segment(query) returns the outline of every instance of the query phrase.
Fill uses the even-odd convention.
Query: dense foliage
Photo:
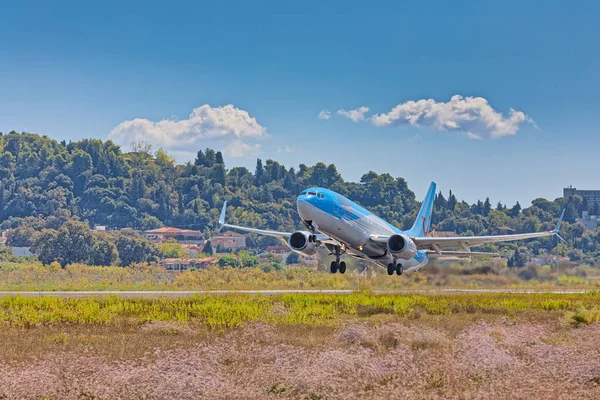
[[[219,211],[225,199],[231,206],[228,218],[233,223],[279,230],[291,230],[302,227],[295,209],[295,198],[302,188],[313,186],[328,187],[350,198],[400,228],[408,228],[412,223],[419,205],[404,179],[369,171],[358,183],[344,181],[333,164],[316,163],[313,167],[302,164],[297,168],[287,168],[275,160],[257,160],[255,172],[243,167],[226,168],[222,153],[211,149],[201,150],[194,161],[179,166],[163,149],[155,151],[143,143],[134,144],[132,152],[125,153],[114,143],[97,139],[86,139],[68,144],[35,134],[11,132],[0,136],[0,221],[3,229],[12,229],[8,243],[15,246],[53,246],[73,240],[81,241],[81,254],[58,255],[54,258],[64,263],[89,261],[104,265],[117,259],[124,266],[145,256],[129,258],[121,250],[133,245],[132,233],[111,234],[109,238],[99,235],[70,239],[68,234],[74,227],[73,221],[82,221],[90,225],[105,225],[112,229],[132,228],[136,230],[146,230],[166,225],[203,231],[208,236],[215,230]],[[518,233],[553,228],[561,209],[566,207],[568,220],[572,221],[590,206],[579,196],[551,201],[539,198],[532,201],[532,206],[523,209],[519,203],[511,207],[500,204],[492,206],[489,199],[472,204],[461,201],[450,191],[448,195],[436,194],[432,226],[439,231],[453,231],[461,235],[492,234],[497,227],[509,228]],[[599,252],[600,231],[584,231],[582,224],[565,224],[562,234],[571,246],[556,246],[556,239],[549,238],[526,242],[521,250],[526,254],[538,254],[542,251],[556,251],[575,260],[592,262]],[[273,243],[273,238],[250,236],[248,242],[251,248],[260,248]],[[511,244],[503,247],[488,246],[488,250],[498,250],[515,255],[515,246]]]

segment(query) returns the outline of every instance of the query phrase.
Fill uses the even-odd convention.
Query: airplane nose
[[[308,201],[304,198],[299,197],[297,200],[297,207],[298,213],[303,220],[310,220],[312,219],[310,215],[311,213],[311,207],[312,207]]]

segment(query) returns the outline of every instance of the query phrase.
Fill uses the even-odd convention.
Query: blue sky
[[[256,157],[276,159],[288,166],[321,161],[336,164],[346,180],[357,180],[369,169],[404,177],[420,199],[432,179],[445,194],[451,188],[459,198],[474,201],[488,196],[494,201],[528,204],[535,197],[557,198],[568,183],[580,188],[600,188],[597,161],[600,139],[598,134],[600,97],[599,3],[590,1],[568,2],[397,1],[375,2],[274,1],[214,2],[39,2],[21,1],[0,4],[0,131],[18,130],[42,133],[62,141],[88,137],[111,138],[126,146],[134,139],[146,138],[157,147],[161,145],[182,161],[199,149],[209,146],[224,149],[228,166],[254,166]],[[338,114],[338,110],[353,110],[368,107],[357,122]],[[330,110],[331,119],[318,119],[322,110]],[[464,96],[454,107],[449,101],[453,95]],[[373,116],[385,117],[388,124],[377,123]],[[520,113],[510,120],[510,108]],[[483,105],[469,97],[486,99]],[[194,120],[189,114],[200,107]]]

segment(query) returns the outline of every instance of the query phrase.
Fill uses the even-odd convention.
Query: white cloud
[[[346,110],[342,109],[337,111],[337,114],[345,117],[351,119],[354,123],[365,120],[365,114],[369,111],[368,107],[363,106],[356,109],[350,110]]]
[[[325,120],[329,120],[331,117],[331,112],[327,110],[323,110],[319,112],[318,117],[320,119]]]
[[[244,142],[240,140],[234,140],[226,145],[224,149],[224,154],[229,157],[236,158],[240,158],[255,157],[259,153],[260,149],[260,144],[249,144]]]
[[[282,149],[282,147],[278,147],[277,149],[277,153],[295,153],[296,151],[296,149],[288,146],[289,145],[285,145]]]
[[[430,127],[442,131],[459,131],[466,132],[469,137],[475,139],[487,139],[515,135],[522,123],[527,122],[534,124],[533,120],[521,111],[510,109],[507,118],[492,108],[486,99],[481,97],[463,97],[455,94],[448,102],[437,102],[432,99],[423,99],[416,101],[409,101],[399,104],[387,113],[374,115],[371,119],[374,125],[383,127],[403,124],[407,123],[419,127]]]
[[[268,137],[265,127],[261,126],[247,111],[239,109],[231,105],[215,107],[205,104],[193,110],[187,119],[178,120],[174,119],[164,119],[156,122],[141,118],[125,121],[113,128],[109,135],[109,139],[127,148],[132,142],[141,140],[150,144],[155,148],[162,147],[168,150],[187,150],[206,147],[207,143],[213,145],[215,141],[225,147],[225,154],[229,153],[230,157],[245,157],[245,152],[256,152],[261,146],[244,143],[243,139],[258,139]]]

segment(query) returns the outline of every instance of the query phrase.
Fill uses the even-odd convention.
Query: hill
[[[13,230],[12,240],[14,245],[29,245],[33,232],[45,229],[57,230],[70,220],[83,221],[91,225],[105,225],[112,229],[131,228],[144,231],[166,225],[199,230],[207,234],[215,230],[219,209],[226,199],[233,208],[228,217],[232,223],[278,230],[293,230],[301,227],[295,208],[295,198],[301,189],[308,186],[328,187],[350,198],[400,228],[408,228],[412,223],[419,204],[404,178],[369,171],[362,176],[359,182],[345,182],[333,164],[301,165],[289,168],[274,160],[258,160],[254,172],[242,167],[227,167],[221,152],[210,149],[198,150],[195,161],[180,165],[162,149],[154,151],[144,143],[135,143],[132,152],[125,153],[111,141],[88,139],[67,143],[36,134],[12,132],[0,135],[0,222],[2,230],[21,229],[21,236]],[[561,209],[567,207],[567,217],[573,219],[585,209],[585,204],[579,196],[551,201],[541,198],[533,200],[531,206],[523,209],[519,203],[511,207],[500,204],[493,206],[488,199],[471,204],[460,200],[450,191],[447,196],[438,193],[434,204],[433,227],[439,231],[452,231],[462,235],[490,235],[495,227],[506,227],[520,233],[552,228]],[[600,231],[585,232],[581,224],[565,224],[562,234],[571,244],[571,248],[561,245],[556,251],[576,261],[586,260],[592,264],[598,254]],[[540,239],[523,244],[523,252],[538,254],[542,251],[555,251],[556,242],[552,239]],[[272,243],[272,238],[249,236],[250,248],[262,248]],[[510,244],[503,247],[489,246],[489,250],[513,252],[516,247]]]

